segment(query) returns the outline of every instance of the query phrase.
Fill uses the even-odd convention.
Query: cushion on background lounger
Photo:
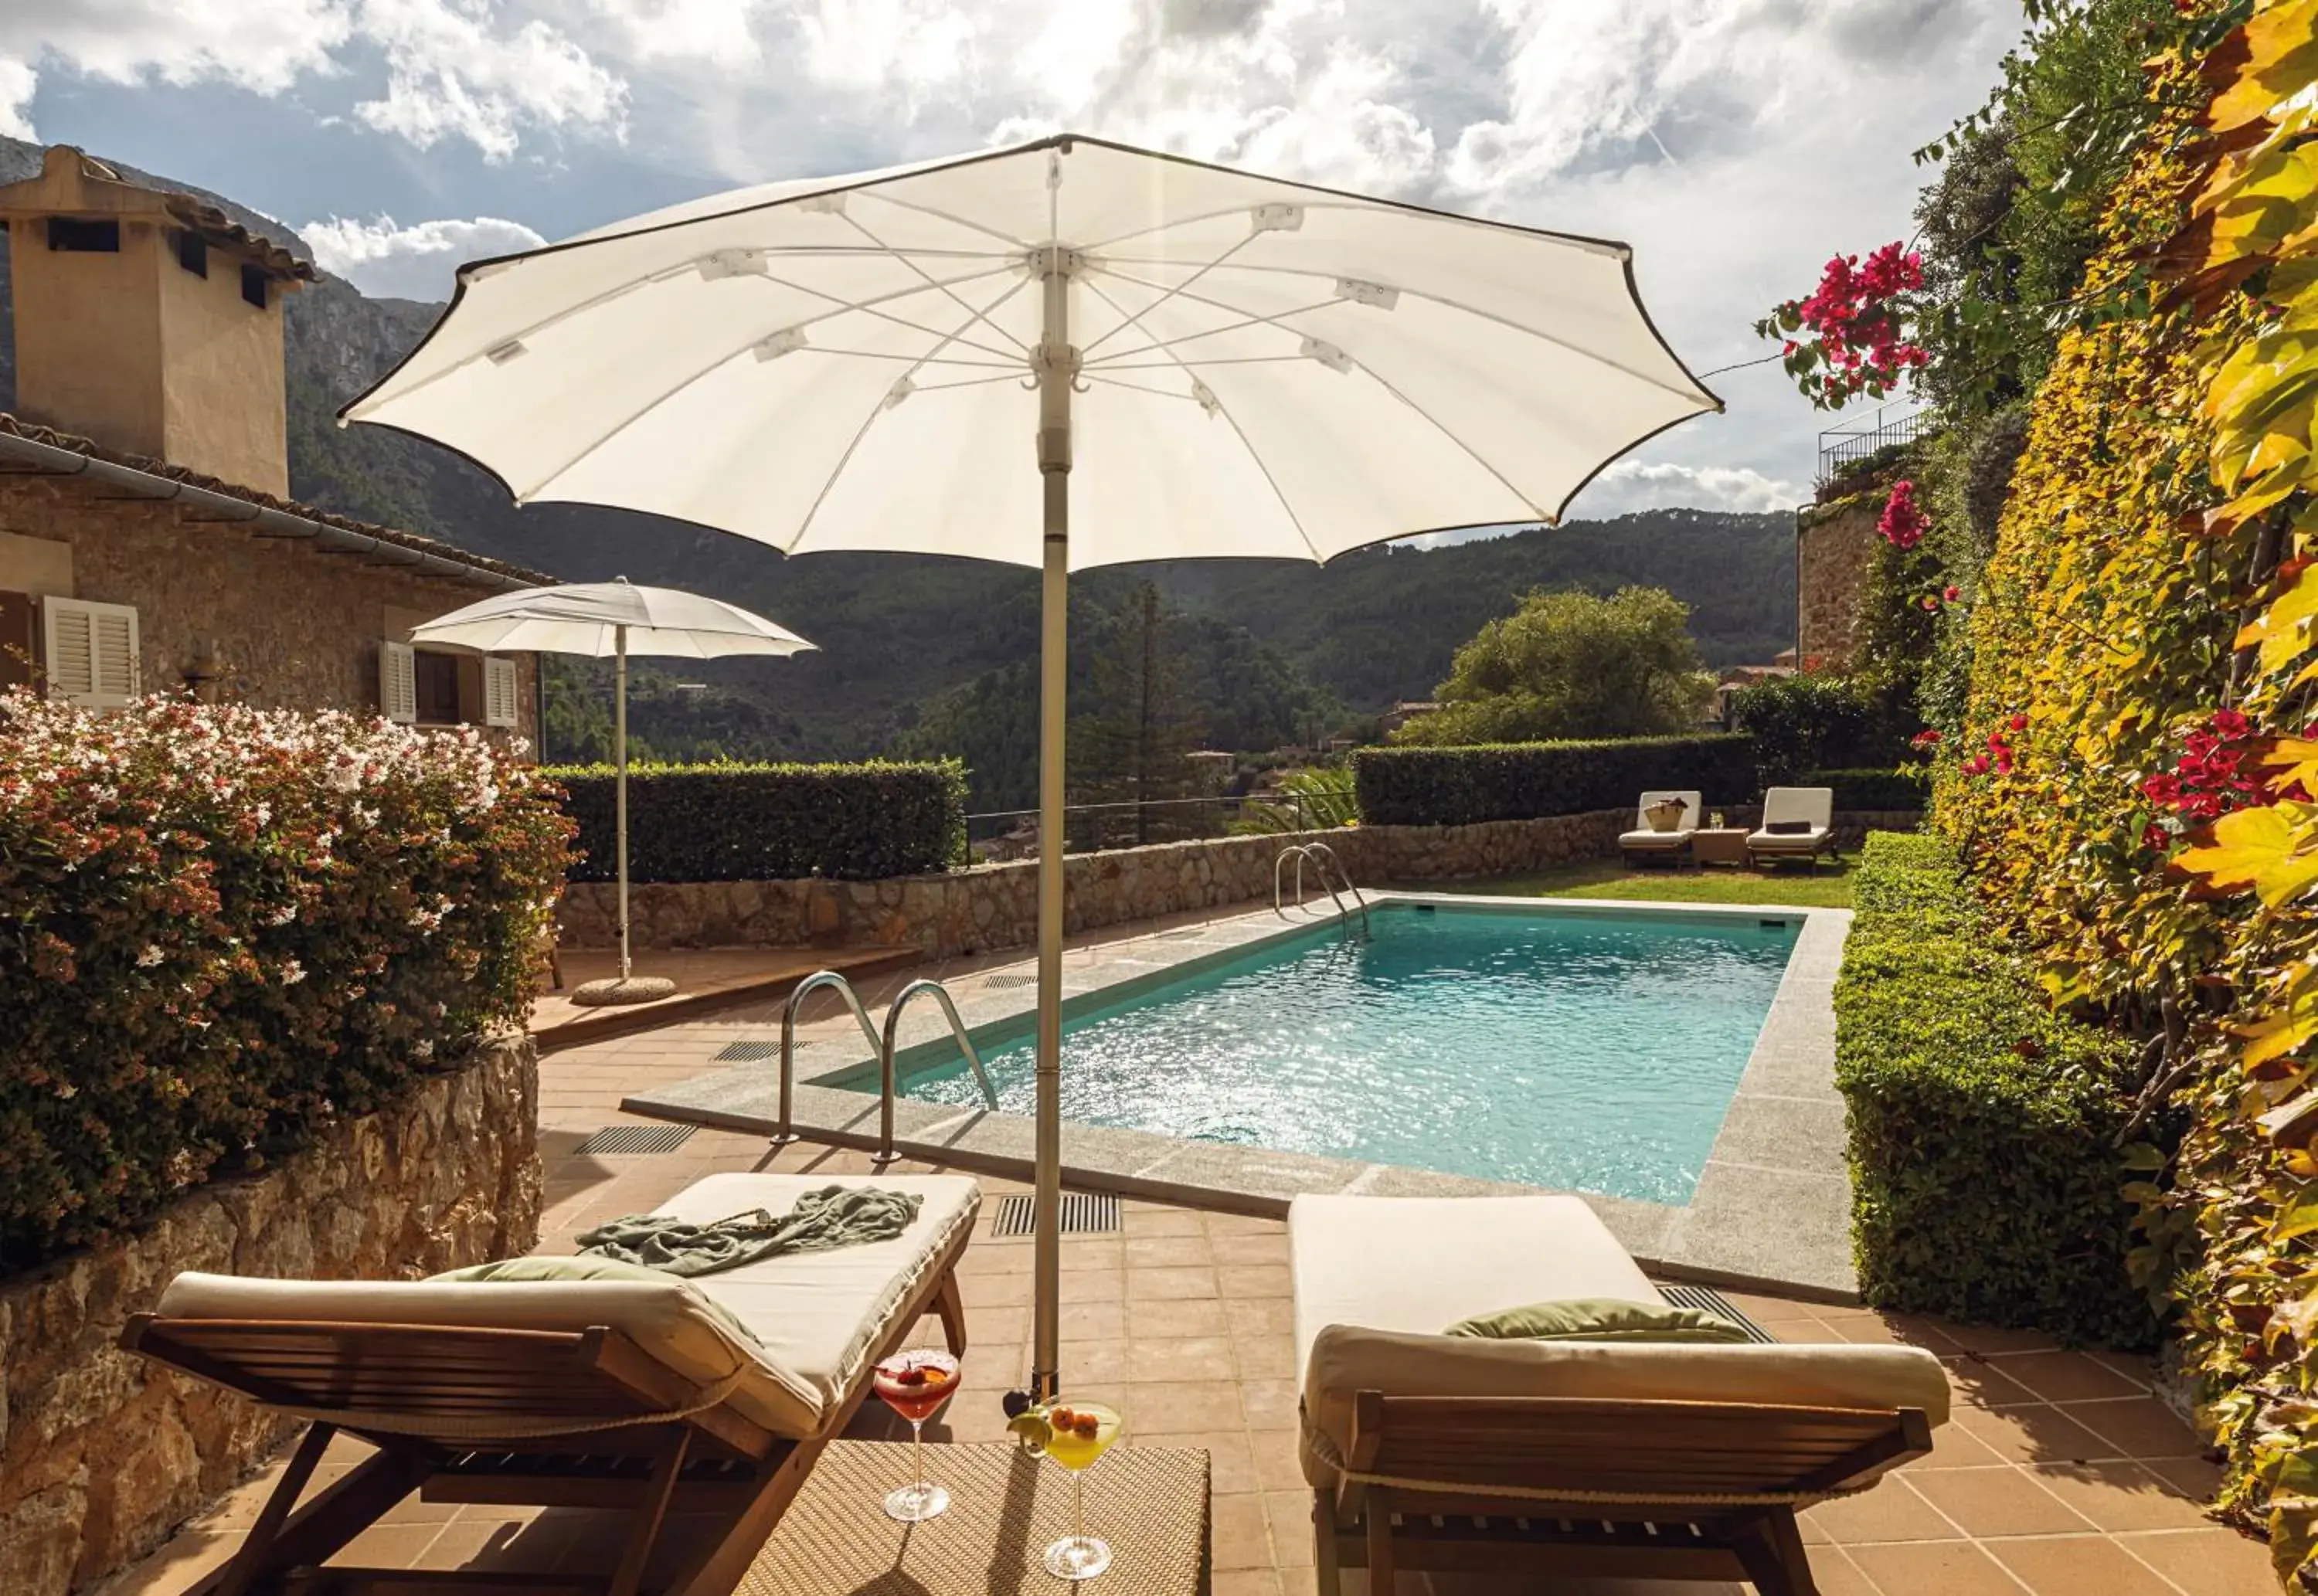
[[[1753,1339],[1746,1329],[1708,1311],[1661,1303],[1654,1305],[1613,1299],[1580,1298],[1541,1302],[1467,1318],[1447,1327],[1442,1334],[1498,1340],[1741,1343]]]

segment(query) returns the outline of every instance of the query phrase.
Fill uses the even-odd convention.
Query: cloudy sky
[[[1703,372],[1764,354],[1749,326],[1771,301],[1807,291],[1824,258],[1904,236],[1918,174],[1907,153],[1980,101],[2021,24],[2014,0],[0,0],[0,134],[75,143],[222,193],[298,227],[325,265],[374,293],[445,298],[453,265],[736,184],[869,168],[1067,128],[1306,179],[1631,242],[1652,315],[1693,369]],[[1792,392],[1774,363],[1709,378],[1730,408],[1654,440],[1599,479],[1573,513],[1600,515],[1660,503],[1769,510],[1806,493],[1822,417]]]

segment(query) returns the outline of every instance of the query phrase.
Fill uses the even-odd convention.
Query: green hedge
[[[1837,1084],[1846,1101],[1854,1186],[1854,1242],[1863,1293],[1875,1305],[2050,1331],[2071,1340],[2140,1347],[2156,1334],[2147,1301],[2127,1280],[2128,1173],[2116,1149],[2134,1048],[2128,1040],[2056,1014],[2017,960],[1985,933],[1948,843],[1938,837],[1873,833],[1853,877],[1856,911],[1835,993]]]
[[[1928,807],[1930,778],[1928,767],[1884,767],[1880,768],[1807,770],[1792,785],[1832,787],[1835,809],[1843,811],[1922,811]]]
[[[211,1174],[250,1170],[299,1144],[316,1125],[381,1107],[418,1074],[439,1068],[484,1028],[525,1021],[539,944],[564,874],[569,828],[545,786],[470,731],[424,733],[342,714],[305,715],[153,698],[102,714],[21,695],[0,697],[0,1274],[133,1225]]]
[[[629,875],[634,883],[776,880],[813,876],[867,880],[941,870],[964,856],[966,775],[957,761],[914,763],[872,761],[857,764],[738,764],[631,767],[629,776]],[[615,879],[615,774],[609,767],[557,767],[549,772],[566,790],[565,810],[580,826],[579,845],[588,857],[571,872],[575,881]]]
[[[1707,805],[1738,805],[1752,801],[1757,793],[1752,742],[1743,735],[1720,733],[1694,736],[1470,746],[1372,748],[1356,750],[1352,759],[1361,817],[1369,824],[1451,825],[1633,808],[1642,792],[1652,789],[1701,790]]]

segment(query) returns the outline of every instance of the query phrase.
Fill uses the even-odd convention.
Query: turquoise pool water
[[[1327,927],[1145,983],[1126,996],[1065,1009],[1063,1114],[1071,1120],[1679,1204],[1687,1202],[1774,997],[1801,917],[1424,910],[1405,904],[1377,910],[1365,941]],[[975,1034],[1005,1111],[1033,1109],[1033,1046],[1026,1017]],[[905,1096],[979,1107],[981,1095],[952,1045],[903,1054]]]

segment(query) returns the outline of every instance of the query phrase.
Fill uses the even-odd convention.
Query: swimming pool
[[[1802,918],[1672,911],[1540,911],[1395,902],[1376,909],[1367,937],[1329,923],[1235,953],[1190,962],[1065,1005],[1062,1112],[1066,1119],[1189,1138],[1329,1155],[1674,1204],[1687,1202],[1774,998]],[[1027,1014],[974,1032],[1005,1112],[1032,1112],[1035,1058]],[[909,1048],[896,1061],[904,1096],[979,1107],[982,1097],[952,1043]],[[875,1072],[849,1070],[822,1082],[876,1090]]]

